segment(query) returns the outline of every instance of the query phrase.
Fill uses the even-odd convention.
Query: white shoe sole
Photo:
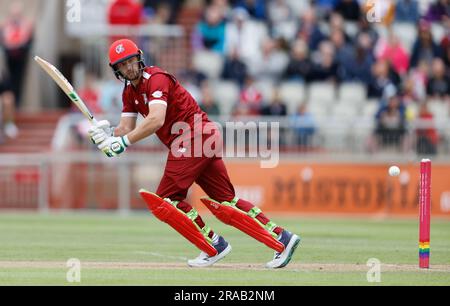
[[[221,253],[216,255],[217,256],[210,257],[208,261],[206,262],[199,263],[194,260],[188,260],[188,265],[191,267],[207,267],[212,265],[223,258],[231,252],[232,248],[230,244],[228,244],[228,245]]]
[[[293,254],[298,246],[300,242],[300,237],[294,234],[293,234],[286,248],[281,254],[280,258],[271,261],[266,264],[266,268],[276,269],[277,268],[282,268],[286,266],[290,261],[292,257]]]

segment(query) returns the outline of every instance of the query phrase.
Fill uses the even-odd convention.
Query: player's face
[[[124,77],[129,80],[132,81],[139,79],[140,75],[140,69],[138,61],[138,57],[133,57],[118,64],[117,63],[117,67]]]

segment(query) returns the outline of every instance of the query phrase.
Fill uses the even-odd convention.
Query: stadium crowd
[[[426,2],[413,0],[377,1],[379,8],[368,7],[368,1],[344,0],[293,1],[287,0],[247,0],[237,1],[213,0],[206,3],[202,20],[197,25],[192,38],[192,47],[195,53],[207,49],[220,55],[225,60],[220,78],[234,81],[240,88],[239,99],[233,109],[233,115],[270,115],[287,116],[286,107],[275,91],[272,101],[265,101],[261,89],[254,85],[265,80],[278,84],[285,82],[298,82],[306,85],[318,82],[328,82],[337,87],[345,83],[358,83],[364,85],[367,100],[375,99],[379,102],[374,114],[376,122],[375,135],[369,142],[368,148],[372,151],[380,144],[399,144],[407,141],[406,134],[407,122],[417,118],[433,121],[433,113],[427,106],[430,99],[443,106],[437,109],[447,111],[450,99],[450,1],[444,0]],[[435,153],[439,138],[435,128],[417,129],[417,146],[419,153]],[[307,107],[317,101],[305,101],[306,106],[300,104],[293,116],[304,116]],[[207,98],[205,110],[218,115],[219,109]],[[203,93],[205,85],[198,81],[204,78],[190,79],[190,84],[198,85]],[[375,10],[380,16],[377,22],[370,22],[371,10]],[[408,112],[409,109],[417,109],[416,113]],[[305,133],[312,134],[310,127]]]
[[[418,118],[431,122],[437,115],[449,117],[450,91],[450,0],[381,0],[377,1],[349,0],[202,0],[202,15],[189,36],[192,60],[183,71],[172,71],[197,100],[202,108],[210,115],[255,116],[275,116],[292,118],[298,145],[311,145],[311,136],[319,129],[314,119],[327,107],[340,114],[357,116],[370,115],[375,121],[374,133],[366,146],[374,152],[379,145],[405,142],[408,123]],[[110,24],[177,24],[179,10],[189,1],[153,0],[113,0],[106,14]],[[94,86],[93,76],[88,76],[80,94],[95,113],[109,113],[120,107],[120,87],[114,84],[114,79],[103,80],[100,90]],[[416,130],[418,152],[435,153],[440,137],[431,124]],[[331,85],[317,88],[324,94],[332,88],[333,94],[332,104],[322,105],[310,94],[302,94],[299,102],[295,90],[287,94],[283,91],[287,83],[308,93],[315,84]],[[346,97],[351,97],[353,88],[364,90],[356,112],[340,106],[345,98],[336,95],[346,84],[356,84]],[[144,50],[151,64],[158,65],[149,50]],[[232,96],[225,103],[219,97]],[[363,109],[370,104],[369,112]],[[217,83],[226,85],[219,89]]]
[[[312,146],[312,137],[319,127],[314,118],[328,107],[333,109],[333,105],[318,105],[319,101],[305,93],[298,102],[295,90],[286,95],[279,91],[283,84],[297,84],[307,88],[313,84],[332,84],[334,102],[340,99],[336,95],[340,86],[347,83],[363,86],[364,93],[357,112],[350,111],[348,115],[360,115],[368,101],[377,101],[376,106],[363,114],[374,117],[375,123],[374,133],[368,137],[367,150],[374,152],[382,145],[392,144],[406,148],[411,145],[407,133],[408,123],[418,118],[431,124],[415,131],[417,153],[435,154],[440,137],[433,125],[433,116],[448,116],[450,96],[450,2],[446,0],[398,0],[377,0],[377,7],[369,6],[371,2],[360,0],[313,0],[307,1],[285,0],[203,0],[203,10],[201,18],[190,35],[190,45],[193,56],[192,62],[185,70],[174,72],[183,84],[197,100],[204,111],[211,115],[252,116],[274,116],[291,118],[294,128],[296,143],[301,146]],[[178,8],[170,1],[144,1],[142,7],[145,23],[175,23]],[[235,91],[235,95],[225,101],[220,98]],[[221,88],[214,85],[222,82],[229,85]],[[118,4],[134,0],[114,0]],[[319,91],[330,91],[329,87],[320,87]],[[343,106],[339,114],[347,115]],[[430,100],[434,107],[428,107]]]

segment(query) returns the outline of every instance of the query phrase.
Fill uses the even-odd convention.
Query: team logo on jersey
[[[119,54],[123,53],[125,50],[125,49],[122,44],[119,44],[116,48],[116,53]]]
[[[163,92],[159,91],[156,91],[151,95],[155,98],[161,98],[163,96]]]

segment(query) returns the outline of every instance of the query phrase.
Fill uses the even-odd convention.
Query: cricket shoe
[[[286,266],[290,261],[295,250],[298,246],[300,242],[300,237],[284,229],[279,239],[280,243],[281,241],[285,247],[282,253],[275,252],[273,260],[266,264],[266,268],[281,268]]]
[[[222,236],[219,236],[218,242],[212,246],[218,251],[217,255],[211,257],[206,254],[205,252],[201,252],[199,256],[197,258],[190,260],[188,260],[188,265],[192,267],[205,267],[213,265],[215,263],[226,256],[232,249],[231,245],[226,241],[224,239]]]

